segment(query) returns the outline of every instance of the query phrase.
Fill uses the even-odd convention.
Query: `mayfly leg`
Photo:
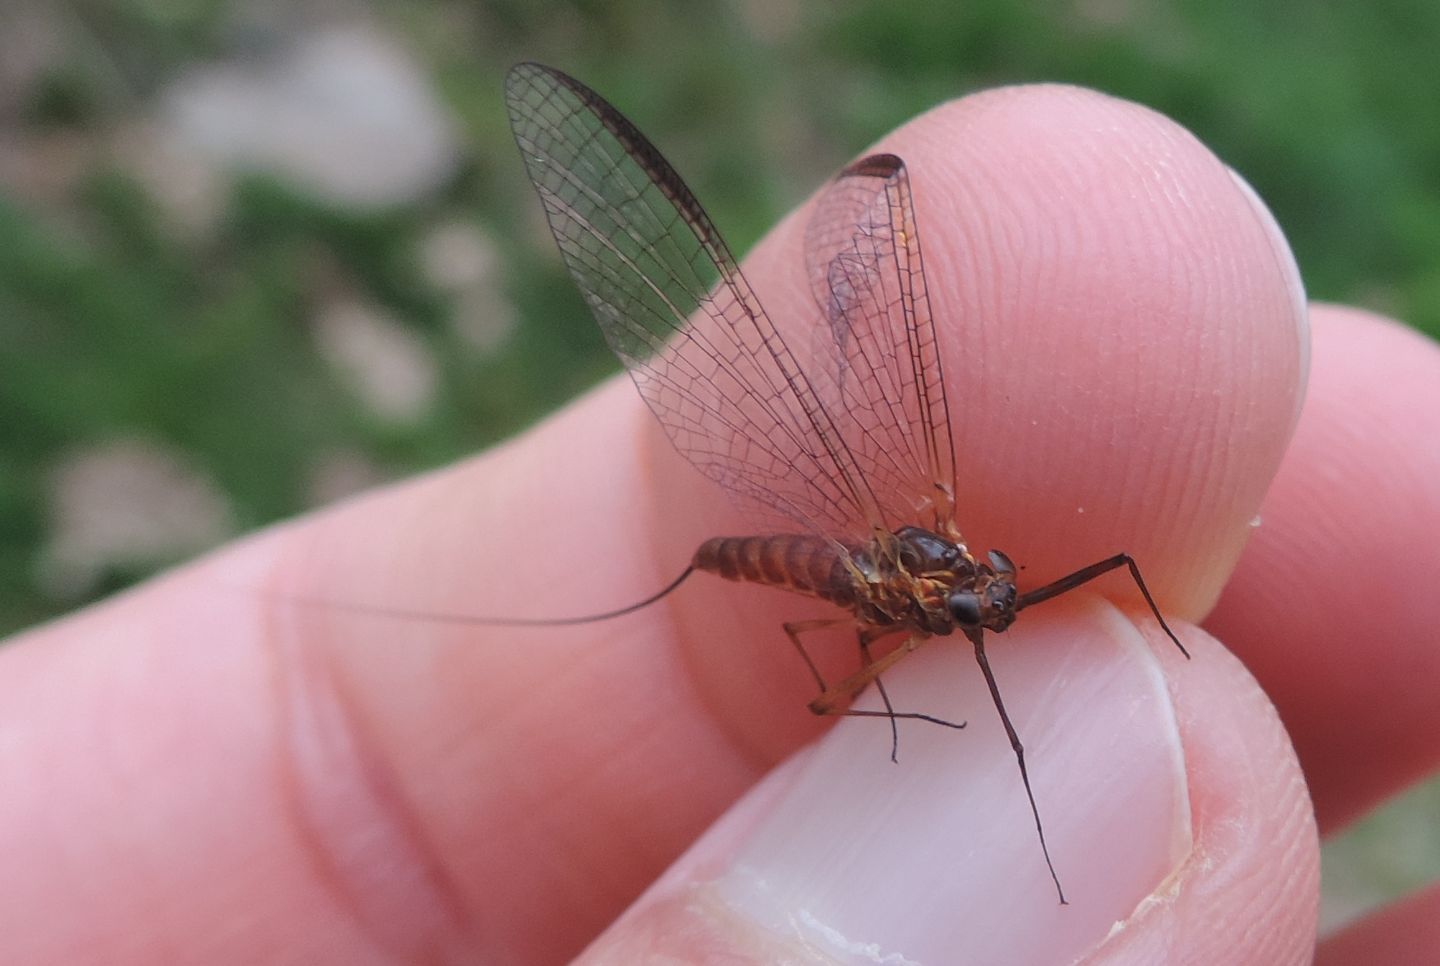
[[[822,695],[830,690],[813,659],[800,640],[800,634],[853,622],[851,618],[823,618],[782,624],[783,629],[794,645],[814,678]],[[892,627],[858,627],[857,634],[862,669],[875,663],[869,646],[875,641],[900,630]],[[893,716],[893,706],[878,674],[874,680],[887,712]]]
[[[863,667],[868,667],[875,663],[869,646],[876,640],[892,632],[891,628],[874,627],[866,628],[857,629],[857,638]],[[876,674],[874,683],[890,720],[892,735],[892,748],[891,759],[893,763],[898,763],[898,724],[893,706],[880,676]]]
[[[984,648],[983,629],[965,630],[966,637],[973,643],[975,655],[1015,755],[1024,787],[1032,812],[1044,858],[1058,894],[1061,906],[1068,904],[1048,849],[1039,812],[1032,789],[1024,757],[1024,747],[1010,719],[1002,700],[998,685],[990,666]]]
[[[856,630],[862,661],[862,668],[834,688],[827,685],[817,666],[799,639],[800,634],[850,622],[850,618],[834,618],[785,623],[783,628],[816,680],[821,692],[808,706],[817,715],[880,717],[889,718],[892,731],[892,762],[898,762],[898,719],[921,720],[957,729],[964,728],[964,723],[955,723],[929,715],[896,711],[880,678],[881,671],[891,666],[925,638],[913,638],[876,662],[869,646],[881,638],[900,632],[898,627],[863,627]],[[880,712],[841,707],[852,700],[873,680],[886,710]]]
[[[1090,565],[1058,579],[1044,586],[1020,595],[1015,607],[1017,613],[1025,608],[1063,594],[1121,566],[1127,567],[1133,580],[1160,626],[1169,638],[1186,658],[1191,658],[1189,653],[1165,620],[1143,579],[1135,560],[1127,553],[1121,553]]]
[[[904,643],[875,661],[869,663],[836,685],[827,689],[809,703],[808,708],[816,715],[875,717],[924,721],[955,729],[964,729],[966,722],[956,723],[923,713],[909,712],[859,710],[847,707],[849,703],[868,685],[927,640],[929,635],[912,634]]]
[[[783,628],[811,672],[823,697],[830,689],[812,658],[800,640],[801,634],[851,622],[851,618],[829,618],[786,623]],[[869,645],[881,637],[897,632],[896,628],[860,627],[857,632],[862,668],[872,666],[874,662]],[[897,715],[880,678],[877,674],[874,681],[885,708],[884,716],[890,718],[892,731],[892,761],[897,760],[898,748],[898,728],[896,724]],[[860,716],[861,712],[844,712]]]
[[[829,688],[817,666],[800,640],[800,635],[809,632],[851,622],[851,618],[821,618],[782,624],[783,629],[796,648],[815,680],[821,693],[825,693]]]

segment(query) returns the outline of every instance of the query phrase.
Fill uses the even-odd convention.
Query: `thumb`
[[[1196,660],[1171,655],[1113,606],[1093,599],[1052,605],[995,641],[989,658],[1020,736],[1051,855],[1070,904],[1061,906],[1047,871],[1012,751],[968,648],[938,640],[896,668],[886,680],[896,708],[923,707],[969,724],[964,732],[901,721],[898,766],[888,763],[890,733],[872,721],[849,719],[777,769],[700,840],[586,955],[590,962],[633,962],[642,950],[713,959],[938,962],[1303,962],[1313,950],[1319,855],[1309,803],[1292,748],[1269,703],[1245,670],[1214,641],[1193,628],[1184,637]]]

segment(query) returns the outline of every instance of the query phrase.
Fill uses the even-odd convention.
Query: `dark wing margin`
[[[844,168],[819,201],[807,229],[806,248],[810,286],[828,324],[816,337],[806,368],[823,404],[836,415],[847,444],[866,468],[884,514],[892,520],[929,520],[934,530],[958,538],[953,521],[955,459],[941,358],[928,295],[910,181],[903,161],[894,155],[877,153]]]
[[[767,525],[807,529],[839,538],[865,536],[868,528],[884,525],[874,494],[843,433],[759,303],[717,230],[682,180],[649,141],[613,107],[581,83],[551,68],[525,62],[511,69],[506,82],[507,105],[514,134],[563,259],[607,339],[679,452]]]

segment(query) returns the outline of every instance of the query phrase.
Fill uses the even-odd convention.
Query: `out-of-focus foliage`
[[[500,90],[506,66],[525,57],[560,65],[602,91],[643,127],[686,175],[735,247],[743,251],[778,214],[882,132],[940,101],[995,84],[1048,80],[1089,85],[1148,104],[1188,126],[1257,187],[1291,238],[1312,297],[1364,303],[1440,333],[1440,115],[1433,80],[1440,7],[1418,0],[1273,6],[1231,1],[1164,5],[1102,0],[1056,5],[859,2],[811,3],[490,2],[245,4],[235,0],[79,0],[66,4],[19,0],[0,16],[0,136],[0,628],[18,626],[104,592],[198,547],[151,548],[130,556],[108,544],[79,572],[55,549],[69,506],[57,496],[74,461],[117,440],[139,440],[221,495],[226,529],[239,530],[293,513],[349,485],[398,475],[478,449],[535,419],[615,367],[553,255],[506,127]],[[458,156],[442,178],[401,204],[348,206],[266,173],[211,172],[204,217],[177,213],[138,160],[190,76],[216,64],[268,65],[339,19],[387,37],[414,61],[453,127]],[[326,342],[328,307],[361,304],[397,328],[433,383],[403,415],[366,403]],[[458,223],[486,243],[495,331],[478,342],[455,321],[462,299],[425,264],[438,230]],[[353,470],[350,484],[323,481],[337,462]]]

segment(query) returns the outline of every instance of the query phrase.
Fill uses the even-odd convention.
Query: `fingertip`
[[[1122,550],[1133,553],[1167,611],[1195,620],[1211,606],[1235,559],[1293,427],[1304,380],[1307,319],[1297,270],[1279,229],[1251,191],[1197,139],[1173,122],[1136,104],[1073,87],[1038,85],[988,91],[943,105],[888,135],[877,147],[905,157],[914,186],[930,293],[940,332],[959,467],[959,524],[974,547],[1003,547],[1040,583]],[[817,313],[803,276],[803,209],[762,244],[746,265],[772,314],[796,327],[812,325]],[[1116,580],[1106,588],[1121,596],[1135,592]]]
[[[1293,427],[1303,380],[1304,306],[1293,261],[1269,215],[1200,141],[1166,118],[1135,104],[1074,87],[1011,88],[950,106],[958,149],[942,156],[937,178],[951,193],[939,238],[929,248],[941,266],[938,302],[961,334],[948,361],[973,417],[962,420],[959,448],[968,455],[975,497],[963,504],[969,529],[1006,545],[1039,581],[1123,550],[1137,559],[1167,611],[1193,620],[1209,609],[1233,564]],[[1121,581],[1110,581],[1116,594],[1135,596]]]
[[[938,639],[894,669],[886,683],[898,710],[913,707],[968,721],[964,732],[901,721],[899,765],[889,763],[890,733],[882,721],[847,719],[767,777],[671,869],[596,948],[634,949],[637,935],[661,948],[691,934],[720,950],[807,951],[846,962],[892,956],[913,961],[1070,962],[1231,961],[1240,935],[1248,962],[1300,963],[1313,947],[1318,896],[1318,844],[1308,797],[1289,742],[1266,698],[1239,663],[1203,632],[1185,629],[1195,660],[1186,662],[1111,607],[1093,599],[1055,604],[1047,615],[990,641],[991,664],[1019,735],[1050,849],[1070,904],[1058,905],[1011,748],[965,644]]]

